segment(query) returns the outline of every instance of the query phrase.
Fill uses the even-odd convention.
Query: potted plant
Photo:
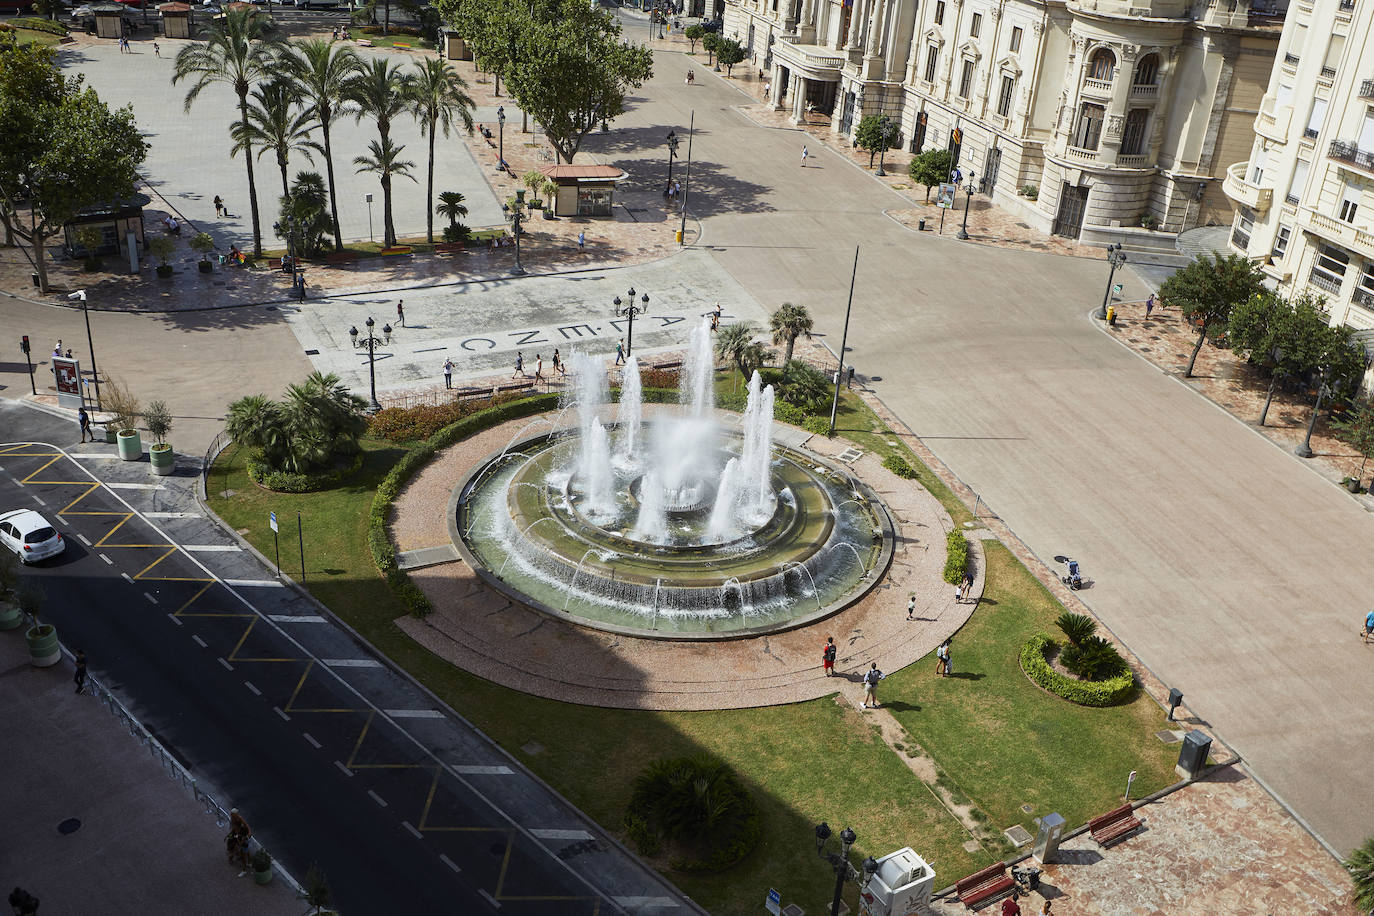
[[[215,246],[213,238],[207,232],[199,232],[188,243],[190,248],[201,255],[201,259],[198,263],[198,268],[201,273],[209,273],[213,271],[213,264],[208,257],[209,252],[213,250]]]
[[[267,885],[272,879],[272,857],[265,849],[259,848],[251,858],[251,863],[255,882],[260,885]]]
[[[174,240],[167,236],[157,236],[150,240],[147,247],[152,253],[161,262],[156,269],[157,275],[161,278],[170,278],[174,271],[169,260],[175,255],[176,245]]]
[[[545,184],[545,176],[537,170],[529,170],[521,177],[521,181],[529,191],[531,198],[528,202],[529,209],[542,209],[543,203],[539,196]]]
[[[160,400],[151,401],[143,414],[144,423],[154,439],[154,443],[149,450],[150,465],[152,474],[161,476],[170,475],[175,468],[175,454],[171,446],[164,441],[173,424],[173,418],[165,402]]]
[[[111,414],[111,418],[107,423],[107,437],[109,430],[114,430],[120,458],[127,461],[140,460],[142,453],[142,443],[136,425],[141,413],[140,406],[137,400],[124,386],[114,379],[107,381],[107,393],[105,399],[106,411]]]
[[[76,241],[81,247],[84,253],[83,270],[88,271],[97,271],[103,268],[103,263],[97,251],[103,242],[103,235],[100,230],[93,226],[84,226],[74,231],[73,235]]]
[[[1141,228],[1152,231],[1156,228],[1157,224],[1156,218],[1152,213],[1144,212],[1139,216],[1139,223]]]
[[[543,211],[543,218],[549,220],[556,219],[556,201],[558,189],[557,183],[552,179],[546,178],[542,187],[542,191],[545,196],[546,200]]]
[[[6,550],[0,550],[0,630],[8,630],[18,628],[23,622],[23,613],[16,600],[15,592],[19,579],[19,561],[15,555]]]
[[[42,606],[44,595],[39,585],[34,582],[27,582],[18,588],[17,598],[22,614],[31,621],[26,636],[32,665],[36,667],[46,667],[56,664],[60,657],[60,647],[55,627],[51,624],[42,623],[37,615]]]

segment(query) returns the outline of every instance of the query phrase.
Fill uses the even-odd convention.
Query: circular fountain
[[[742,422],[715,413],[712,394],[714,364],[708,324],[693,331],[678,403],[646,419],[636,360],[626,363],[616,418],[612,421],[604,369],[595,358],[579,354],[570,359],[576,390],[566,409],[576,409],[577,425],[531,435],[518,434],[507,447],[475,466],[456,490],[451,514],[458,551],[490,585],[529,606],[591,626],[643,636],[695,639],[743,636],[805,624],[848,606],[874,585],[891,558],[894,540],[890,518],[874,494],[843,470],[773,441],[773,391],[754,373]]]

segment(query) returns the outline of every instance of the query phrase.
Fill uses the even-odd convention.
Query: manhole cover
[[[69,835],[80,829],[81,825],[81,821],[76,818],[68,818],[61,822],[57,828],[58,832],[63,835]]]
[[[1023,846],[1031,842],[1032,837],[1026,829],[1018,824],[1004,831],[1004,835],[1014,846],[1019,847]]]
[[[527,754],[533,756],[540,754],[545,750],[544,746],[536,742],[532,741],[522,746],[521,750]]]
[[[1029,814],[1033,812],[1033,806],[1030,804],[1024,804],[1020,806],[1023,813]]]
[[[1176,731],[1167,730],[1154,733],[1155,737],[1162,742],[1166,744],[1179,743],[1182,739],[1182,733]]]

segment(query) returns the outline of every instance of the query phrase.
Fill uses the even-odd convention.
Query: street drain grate
[[[69,818],[62,821],[57,827],[58,832],[63,835],[69,835],[79,830],[82,824],[80,820],[76,818]]]
[[[1033,838],[1025,828],[1018,824],[1011,827],[1004,831],[1004,835],[1014,846],[1019,847],[1029,844]]]
[[[1155,732],[1155,737],[1162,742],[1166,744],[1178,743],[1182,741],[1183,733],[1178,731],[1167,730]]]

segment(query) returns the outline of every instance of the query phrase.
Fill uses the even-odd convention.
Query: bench
[[[1132,805],[1127,803],[1107,813],[1090,820],[1088,824],[1091,836],[1100,846],[1104,847],[1128,835],[1141,826],[1142,821],[1133,815]]]
[[[409,256],[414,252],[411,246],[397,246],[390,248],[384,248],[379,251],[382,257]]]
[[[530,389],[535,388],[535,381],[531,381],[511,382],[497,386],[493,391],[493,395],[506,392]]]
[[[464,243],[460,242],[449,243],[449,242],[435,243],[433,251],[437,254],[455,254],[463,251],[466,247]]]
[[[683,365],[683,360],[674,360],[652,365],[650,368],[656,370],[667,370],[680,369]]]
[[[997,863],[963,879],[956,883],[956,893],[960,902],[970,909],[992,901],[1015,886],[1015,881],[1006,872],[1005,866],[1001,863]]]
[[[475,388],[470,387],[458,389],[452,395],[455,400],[477,400],[491,398],[494,394],[496,389],[490,388]]]

